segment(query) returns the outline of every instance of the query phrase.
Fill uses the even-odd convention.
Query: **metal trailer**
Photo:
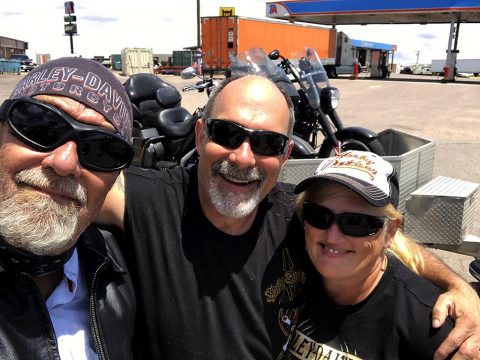
[[[398,209],[402,212],[405,208],[406,199],[411,192],[430,181],[433,175],[433,170],[435,147],[435,143],[431,140],[426,139],[393,129],[386,129],[378,134],[378,139],[381,143],[385,151],[384,159],[388,161],[394,166],[399,182],[399,204]],[[305,178],[313,174],[316,168],[324,159],[292,159],[287,161],[280,174],[279,179],[280,181],[292,183],[296,184]]]
[[[406,234],[419,243],[462,254],[480,257],[480,238],[470,233],[474,227],[477,191],[479,184],[472,183],[457,179],[438,177],[432,180],[435,150],[435,143],[431,140],[426,139],[393,129],[387,129],[379,133],[379,139],[383,146],[386,154],[382,157],[391,163],[396,171],[399,182],[399,204],[398,208],[404,215],[404,230]],[[312,175],[323,159],[293,159],[287,161],[282,170],[279,177],[280,181],[297,184],[305,178]]]
[[[478,76],[480,73],[480,59],[457,59],[456,66],[456,73],[471,74]],[[436,59],[432,60],[431,67],[431,71],[434,75],[438,75],[443,74],[444,68],[446,65],[446,59]]]
[[[353,40],[346,34],[333,28],[328,28],[310,24],[290,23],[286,22],[233,16],[201,17],[203,62],[212,70],[225,70],[229,68],[231,58],[248,49],[255,47],[263,48],[266,53],[275,49],[279,50],[282,55],[292,60],[298,60],[298,52],[306,47],[315,48],[329,77],[334,77],[338,74],[354,74],[355,63],[361,66],[367,63],[372,64],[372,77],[381,76],[381,69],[388,64],[388,55],[396,50],[396,46],[360,40]],[[378,74],[374,73],[378,68]]]
[[[336,30],[313,25],[292,24],[285,22],[248,18],[235,16],[227,17],[201,17],[203,63],[213,70],[227,70],[230,66],[231,58],[246,50],[255,47],[263,48],[266,53],[277,48],[283,56],[292,59],[298,59],[297,52],[306,47],[314,47],[321,59],[331,59],[335,62],[337,34]]]

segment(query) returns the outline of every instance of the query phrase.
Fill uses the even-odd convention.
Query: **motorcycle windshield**
[[[298,61],[292,61],[299,71],[301,86],[304,90],[310,105],[313,108],[320,108],[320,89],[330,86],[327,74],[317,53],[314,48],[305,48],[300,54]]]
[[[240,53],[236,56],[231,58],[231,73],[233,77],[238,77],[248,75],[250,74],[264,76],[276,83],[284,89],[288,95],[292,97],[297,95],[297,91],[295,87],[291,82],[288,76],[282,68],[278,66],[275,62],[271,60],[262,48],[252,48]]]
[[[251,48],[231,58],[231,72],[234,77],[242,76],[250,74],[254,74],[268,77],[284,89],[289,96],[293,97],[298,96],[298,91],[296,87],[292,82],[293,81],[277,63],[271,60],[262,48]],[[320,93],[321,89],[330,85],[327,74],[317,53],[314,48],[306,48],[285,55],[290,58],[290,62],[297,70],[299,77],[299,86],[303,89],[310,106],[315,109],[320,108]]]

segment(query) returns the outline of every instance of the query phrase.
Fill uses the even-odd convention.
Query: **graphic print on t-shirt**
[[[299,293],[301,288],[305,285],[306,275],[304,271],[296,269],[289,252],[287,248],[282,249],[282,262],[283,272],[282,276],[277,279],[275,283],[267,287],[264,293],[267,303],[276,303],[280,304],[277,317],[279,326],[284,334],[287,337],[290,331],[291,320],[297,317],[298,307],[283,307],[282,304],[286,304],[293,303]]]
[[[321,360],[361,360],[363,359],[350,353],[351,352],[355,353],[356,351],[348,348],[348,345],[343,341],[337,338],[327,344],[324,344],[317,342],[298,330],[295,330],[290,340],[288,348],[288,353],[283,359]],[[334,345],[340,348],[340,350],[331,346],[330,345]]]

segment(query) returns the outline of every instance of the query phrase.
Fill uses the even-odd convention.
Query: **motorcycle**
[[[182,95],[174,86],[152,74],[140,73],[132,76],[123,84],[132,105],[134,122],[132,141],[135,153],[131,164],[141,167],[158,169],[163,168],[170,168],[178,166],[188,166],[195,162],[195,139],[194,130],[196,121],[201,115],[201,109],[197,109],[192,115],[188,110],[181,106]],[[196,90],[200,92],[206,91],[208,96],[215,85],[211,79],[204,79],[195,84],[184,87],[182,91],[189,91]]]
[[[252,48],[240,54],[232,60],[231,72],[232,76],[240,76],[246,74],[256,74],[266,76],[279,85],[290,97],[294,105],[295,119],[293,130],[294,147],[291,154],[291,158],[301,159],[312,158],[326,158],[336,153],[348,150],[362,150],[384,155],[384,150],[374,131],[360,127],[345,127],[336,111],[339,103],[339,92],[337,88],[331,86],[325,70],[315,50],[308,48],[301,52],[297,64],[280,54],[279,50],[274,50],[267,55],[261,48]],[[319,146],[318,135],[323,135],[323,141]],[[274,62],[279,60],[278,65]]]
[[[476,279],[476,282],[471,282],[470,285],[474,288],[476,292],[480,295],[480,258],[477,258],[470,262],[469,267],[469,271],[472,276]]]
[[[339,90],[331,86],[325,71],[314,49],[307,49],[304,55],[300,57],[297,65],[281,55],[278,50],[274,50],[267,56],[262,49],[252,48],[232,59],[231,76],[245,75],[245,73],[267,76],[278,84],[290,97],[294,105],[295,119],[292,136],[294,143],[291,158],[301,159],[330,157],[331,153],[353,149],[371,151],[380,155],[384,154],[383,148],[373,131],[359,127],[344,127],[336,111],[339,100]],[[201,107],[191,114],[181,106],[181,94],[174,86],[151,74],[135,74],[127,80],[124,86],[132,104],[134,116],[133,143],[135,154],[132,164],[146,168],[167,168],[194,164],[196,159],[194,129],[196,121],[201,115]],[[209,96],[215,85],[212,78],[203,77],[201,81],[183,88],[183,91],[205,91]],[[186,79],[196,77],[195,70],[187,68],[181,75]],[[324,139],[319,147],[318,143],[318,134],[323,134]],[[273,62],[281,58],[278,65]]]

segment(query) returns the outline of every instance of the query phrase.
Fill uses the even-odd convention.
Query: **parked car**
[[[400,71],[401,74],[413,74],[413,73],[412,69],[408,66],[407,66],[402,69]]]
[[[15,59],[20,61],[21,65],[21,71],[29,72],[30,71],[35,68],[36,64],[32,62],[34,61],[27,56],[28,55],[22,54],[12,54],[11,57],[11,59]]]
[[[462,77],[467,78],[474,77],[474,73],[459,72],[461,73],[457,73],[456,76],[458,77]]]

